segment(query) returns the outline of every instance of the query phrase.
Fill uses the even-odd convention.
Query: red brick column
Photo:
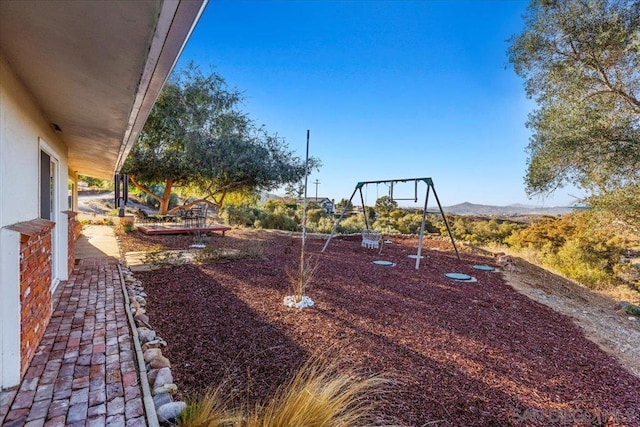
[[[70,277],[75,264],[75,253],[76,241],[80,235],[82,227],[80,223],[77,219],[77,212],[71,211],[63,211],[63,213],[67,215],[68,219],[68,273]]]
[[[7,227],[21,234],[20,247],[20,290],[21,312],[21,376],[25,373],[43,335],[52,313],[52,295],[51,291],[52,271],[52,230],[55,225],[54,222],[42,219],[30,220]]]

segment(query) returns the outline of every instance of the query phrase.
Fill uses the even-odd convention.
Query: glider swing
[[[389,194],[391,200],[412,200],[417,203],[418,184],[421,180],[427,184],[427,188],[422,218],[417,252],[415,269],[419,269],[422,249],[422,245],[425,229],[425,224],[430,191],[432,190],[441,215],[454,248],[458,260],[460,260],[460,256],[447,220],[441,205],[431,178],[410,178],[408,179],[401,179],[387,180],[358,182],[349,200],[345,205],[340,217],[335,222],[331,234],[325,243],[322,252],[326,250],[330,241],[336,233],[337,227],[341,220],[343,219],[354,196],[359,190],[360,198],[362,203],[364,219],[366,230],[369,230],[369,220],[367,216],[366,211],[362,188],[368,184],[389,184]],[[394,183],[405,183],[408,182],[414,182],[414,198],[393,198]]]

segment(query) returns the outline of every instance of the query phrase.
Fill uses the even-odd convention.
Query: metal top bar
[[[357,182],[356,189],[362,188],[364,185],[369,184],[392,183],[398,182],[419,181],[424,181],[428,185],[433,185],[433,180],[429,177],[430,178],[415,178],[399,179],[379,180],[373,181],[369,181]]]

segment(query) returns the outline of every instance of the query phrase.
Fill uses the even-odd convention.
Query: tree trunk
[[[160,201],[159,212],[157,212],[161,215],[165,215],[168,211],[170,202],[172,185],[173,180],[168,179],[165,184],[164,192]]]

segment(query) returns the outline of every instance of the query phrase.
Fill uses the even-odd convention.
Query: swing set
[[[415,268],[419,270],[427,211],[430,192],[432,191],[438,206],[441,215],[454,248],[458,260],[460,260],[460,256],[447,220],[441,205],[432,180],[431,178],[409,178],[407,179],[402,179],[386,180],[358,182],[349,200],[345,205],[340,217],[335,222],[331,234],[325,243],[322,252],[325,252],[331,240],[336,233],[338,225],[347,213],[349,206],[357,191],[359,192],[363,210],[364,219],[366,230],[370,230],[362,188],[370,184],[382,184],[389,185],[389,196],[391,200],[412,200],[417,203],[418,197],[418,183],[423,182],[427,184],[427,187],[421,224],[417,252]],[[414,198],[394,198],[394,184],[412,182],[414,183]]]

